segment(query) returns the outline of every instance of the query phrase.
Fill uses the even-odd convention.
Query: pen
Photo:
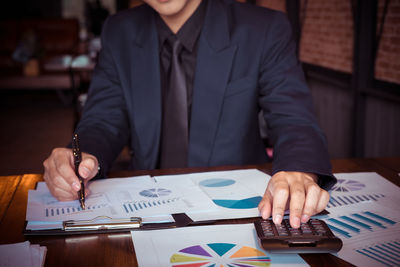
[[[74,161],[75,171],[76,174],[79,179],[81,189],[78,192],[78,198],[82,209],[85,209],[85,189],[83,179],[80,175],[79,172],[79,165],[81,162],[82,158],[80,149],[79,144],[78,135],[75,133],[73,136],[72,141],[72,145]]]

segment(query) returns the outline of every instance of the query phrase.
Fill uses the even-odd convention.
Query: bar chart
[[[391,226],[396,224],[396,222],[390,219],[375,213],[375,212],[366,211],[361,213],[353,213],[349,215],[344,215],[337,218],[328,218],[327,223],[331,230],[342,237],[347,238],[351,238],[355,235],[361,234],[362,230],[373,231],[377,228],[386,229]]]
[[[161,206],[170,205],[181,201],[180,198],[176,197],[175,198],[165,199],[146,201],[132,201],[123,203],[123,207],[124,211],[128,214],[136,212],[142,210],[149,210],[153,208],[158,208]]]
[[[53,217],[63,215],[67,215],[76,213],[84,211],[79,205],[70,205],[72,206],[62,207],[46,207],[45,210],[45,216],[48,217]],[[108,205],[103,204],[99,205],[87,205],[85,211],[92,211],[104,208]]]
[[[41,200],[44,205],[39,206],[35,206],[36,208],[33,212],[33,210],[26,216],[32,221],[39,216],[47,219],[50,221],[60,221],[77,219],[85,219],[87,215],[91,217],[96,216],[110,216],[116,213],[115,209],[110,205],[109,197],[105,193],[99,192],[93,193],[88,196],[85,201],[85,209],[82,209],[78,200],[72,201],[68,201],[62,202],[55,200],[55,198],[48,194],[40,195],[40,192],[31,191],[33,192],[29,193],[33,196],[37,195],[36,197]]]
[[[383,194],[359,194],[351,195],[353,194],[338,196],[334,194],[333,193],[326,208],[332,208],[344,206],[348,205],[361,203],[369,201],[376,201],[381,198],[385,197],[385,195]]]
[[[364,248],[357,249],[356,252],[371,259],[375,261],[383,264],[387,266],[399,266],[400,264],[400,242],[398,241],[394,241],[392,242],[386,242],[371,246],[368,246]]]
[[[372,264],[375,266],[400,266],[400,214],[398,210],[393,210],[380,205],[378,201],[356,205],[354,209],[349,206],[333,210],[331,214],[324,219],[327,224],[335,235],[343,240],[343,248],[338,252],[338,256],[358,266],[366,266]]]

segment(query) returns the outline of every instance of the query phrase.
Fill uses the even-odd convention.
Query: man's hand
[[[47,159],[43,162],[44,170],[44,179],[52,195],[60,201],[70,201],[78,198],[77,193],[80,189],[80,183],[78,178],[75,173],[73,154],[71,149],[63,148],[55,148]],[[82,153],[82,160],[79,166],[79,172],[84,181],[85,184],[97,174],[98,170],[98,159],[92,155],[86,153]],[[89,190],[84,190],[87,195]]]
[[[258,207],[263,218],[266,219],[272,215],[272,219],[275,224],[280,224],[282,220],[285,211],[289,206],[290,212],[290,225],[294,228],[299,228],[301,222],[306,223],[311,216],[324,210],[329,200],[329,193],[318,186],[316,182],[317,180],[317,176],[310,173],[294,172],[285,172],[281,171],[273,175],[268,185],[263,198]]]

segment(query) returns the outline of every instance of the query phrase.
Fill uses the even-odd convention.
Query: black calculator
[[[261,245],[267,252],[274,253],[334,253],[339,251],[342,246],[342,241],[334,235],[324,221],[317,219],[311,219],[306,223],[301,223],[300,228],[295,229],[290,226],[289,219],[283,219],[281,225],[275,225],[271,219],[265,220],[260,219],[254,222],[258,238]]]

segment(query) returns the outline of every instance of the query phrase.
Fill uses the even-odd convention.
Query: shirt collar
[[[204,22],[204,18],[206,13],[207,0],[203,0],[198,7],[188,20],[185,22],[176,34],[173,33],[159,15],[156,16],[156,25],[158,33],[159,39],[159,45],[160,49],[162,48],[164,43],[167,39],[171,35],[179,39],[185,49],[192,52],[195,46],[197,40],[199,36]]]

